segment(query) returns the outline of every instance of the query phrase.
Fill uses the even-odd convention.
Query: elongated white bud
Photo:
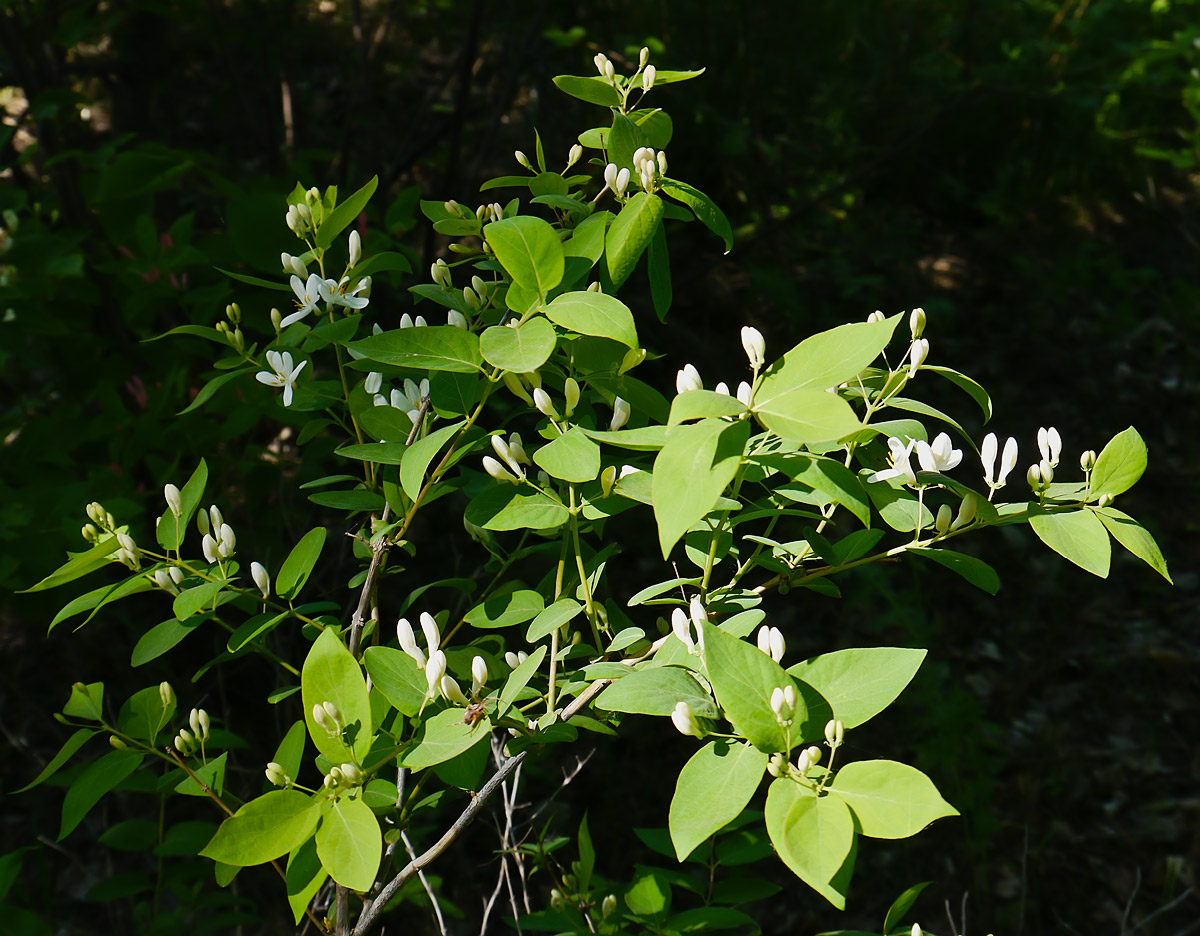
[[[429,697],[436,694],[442,678],[446,673],[446,658],[444,652],[437,649],[430,657],[425,668]]]
[[[700,624],[709,620],[708,615],[702,600],[699,595],[691,597],[689,608],[689,615],[692,622],[699,628]]]
[[[573,377],[567,377],[564,383],[564,411],[567,416],[572,415],[580,399],[580,388],[578,383]]]
[[[535,407],[544,415],[554,420],[558,420],[560,417],[549,396],[541,387],[536,387],[533,391],[532,396]]]
[[[631,407],[629,403],[620,397],[615,397],[613,405],[613,415],[610,421],[610,431],[616,431],[622,428],[627,424],[631,414]]]
[[[609,497],[615,482],[617,469],[613,464],[604,468],[600,475],[600,481],[602,497]]]
[[[261,563],[255,561],[251,563],[251,573],[254,583],[258,587],[264,598],[270,597],[270,577],[266,569]]]
[[[675,707],[671,714],[672,722],[681,733],[699,738],[703,738],[705,734],[688,703],[680,700]]]
[[[472,674],[472,690],[473,694],[477,694],[488,681],[488,670],[486,662],[481,656],[475,655],[472,660],[471,670]]]
[[[570,148],[566,168],[569,169],[579,161],[583,154],[583,147],[577,143]]]
[[[697,370],[692,364],[688,363],[681,370],[677,372],[676,383],[677,393],[682,393],[692,390],[698,390],[703,389],[703,383]]]
[[[227,523],[222,523],[219,532],[218,552],[224,558],[228,558],[234,554],[236,543],[236,536],[231,526]]]
[[[429,652],[431,656],[438,648],[440,644],[440,634],[438,626],[433,616],[427,612],[422,612],[419,619]]]
[[[1038,446],[1043,462],[1048,463],[1051,468],[1057,467],[1061,451],[1061,438],[1056,428],[1052,427],[1048,429],[1044,427],[1038,429]]]
[[[469,329],[469,322],[465,315],[456,310],[449,310],[447,314],[447,324],[465,330]]]
[[[940,534],[944,534],[949,531],[953,517],[953,513],[949,505],[943,504],[939,506],[934,525],[936,531]]]
[[[730,396],[730,392],[727,382],[721,381],[713,388],[713,392],[726,397]]]
[[[164,681],[159,684],[159,694],[161,703],[164,708],[168,708],[177,701],[173,688],[169,682]]]
[[[173,484],[168,483],[164,487],[164,496],[169,509],[177,519],[181,517],[182,513],[182,500],[180,490]]]
[[[513,474],[502,464],[491,456],[483,456],[482,463],[485,472],[498,481],[515,484],[519,484],[521,479]]]
[[[524,449],[520,434],[513,431],[510,435],[508,441],[508,449],[513,459],[520,465],[530,465],[531,463]]]
[[[349,236],[349,268],[356,266],[361,259],[361,238],[358,231],[354,229]]]
[[[737,388],[736,397],[740,403],[747,407],[752,406],[753,396],[752,386],[746,381],[741,381]]]
[[[639,67],[645,67],[649,59],[650,51],[648,47],[644,47],[640,50],[639,57]]]
[[[506,372],[502,376],[502,380],[509,391],[519,398],[527,405],[533,406],[533,400],[516,373]]]
[[[515,150],[514,155],[517,162],[524,168],[533,172],[533,168],[529,160],[523,152],[519,150]]]
[[[399,644],[402,650],[416,662],[419,669],[424,669],[426,662],[426,657],[423,651],[417,646],[413,629],[406,618],[399,618],[397,625],[397,635]]]
[[[629,168],[621,168],[617,174],[613,188],[615,192],[618,196],[623,196],[628,186],[631,175]]]
[[[911,334],[914,339],[921,338],[926,324],[926,315],[922,308],[916,308],[910,313],[909,324]]]
[[[753,370],[757,371],[761,368],[765,360],[765,340],[762,334],[755,328],[745,325],[741,330],[741,342]]]
[[[211,534],[205,534],[202,540],[202,552],[207,562],[212,563],[217,563],[220,558],[217,541],[213,538]]]
[[[443,675],[439,683],[439,688],[442,696],[451,702],[457,705],[468,705],[468,700],[455,679],[451,675]]]
[[[643,73],[642,80],[642,87],[644,92],[648,92],[654,85],[656,77],[656,68],[652,65],[647,65]]]
[[[923,338],[919,338],[914,341],[909,355],[909,371],[908,376],[911,380],[920,366],[927,359],[930,348],[928,340]]]

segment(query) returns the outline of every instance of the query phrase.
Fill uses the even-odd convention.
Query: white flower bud
[[[1106,492],[1099,497],[1097,502],[1099,507],[1103,508],[1111,506],[1115,499],[1115,495],[1111,493]]]
[[[382,378],[383,376],[381,372],[370,372],[364,382],[364,389],[366,393],[373,395],[378,394],[382,386]]]
[[[691,620],[699,630],[701,622],[708,622],[708,615],[702,600],[699,595],[691,597],[689,609]]]
[[[202,541],[202,552],[207,562],[212,563],[217,563],[220,558],[217,541],[213,538],[211,534],[205,534]]]
[[[882,311],[877,310],[869,315],[866,320],[868,324],[872,324],[884,321],[886,317]]]
[[[572,415],[580,399],[580,388],[578,383],[573,377],[567,377],[564,383],[564,411],[567,416]]]
[[[955,531],[970,524],[975,520],[977,513],[977,508],[974,496],[965,496],[960,504],[957,515],[950,526],[950,531]]]
[[[177,595],[179,591],[172,579],[167,569],[159,568],[154,571],[153,578],[158,587],[173,595]]]
[[[161,703],[164,708],[168,708],[176,702],[176,696],[172,686],[166,681],[162,681],[159,686],[159,694]]]
[[[1028,467],[1026,478],[1028,484],[1034,492],[1041,492],[1048,486],[1048,482],[1044,482],[1042,474],[1041,468],[1037,463]]]
[[[432,653],[426,665],[425,670],[429,696],[435,696],[442,678],[446,673],[447,663],[445,653],[439,649]]]
[[[914,339],[921,338],[926,324],[926,315],[922,308],[914,308],[910,314],[909,321],[909,325],[911,334]]]
[[[594,57],[593,61],[599,73],[603,78],[606,74],[606,66],[609,60],[607,58],[603,53],[597,53]]]
[[[181,517],[182,511],[182,502],[180,490],[173,484],[168,483],[164,487],[164,496],[169,509],[173,515],[177,518]]]
[[[616,479],[617,466],[611,465],[604,468],[600,475],[600,481],[602,497],[609,497]]]
[[[1097,457],[1095,450],[1085,450],[1080,457],[1080,467],[1085,472],[1090,472],[1094,467]]]
[[[448,311],[447,318],[447,324],[464,330],[469,329],[469,324],[467,319],[461,312],[452,309]]]
[[[586,291],[596,293],[600,293],[603,291],[601,285],[599,281],[594,281],[589,283]]]
[[[467,705],[469,701],[454,678],[448,674],[443,676],[439,682],[439,688],[442,696],[453,704],[460,705]]]
[[[727,382],[721,381],[714,387],[713,392],[726,397],[730,396],[730,392]]]
[[[319,703],[313,705],[312,714],[313,720],[317,725],[328,733],[332,734],[336,734],[336,726],[332,721],[321,704]]]
[[[690,707],[686,701],[679,701],[671,714],[672,721],[676,728],[683,734],[693,736],[697,738],[703,738],[705,734]]]
[[[629,403],[620,397],[615,397],[613,404],[613,413],[610,423],[609,431],[616,431],[622,428],[627,424],[631,414],[631,407]]]
[[[472,680],[472,692],[477,695],[482,688],[488,682],[488,670],[486,662],[481,656],[477,655],[473,657],[471,666]]]
[[[630,178],[630,170],[627,168],[621,168],[617,174],[615,180],[613,187],[615,192],[618,196],[623,196],[628,186]]]
[[[169,575],[176,586],[180,585],[186,576],[183,569],[177,566],[172,566],[169,570]]]
[[[1048,429],[1043,427],[1038,429],[1038,444],[1040,453],[1042,457],[1042,461],[1048,463],[1051,468],[1058,467],[1061,450],[1061,438],[1056,428],[1052,427]]]
[[[116,535],[122,549],[131,554],[136,554],[137,550],[136,544],[132,537],[127,534],[119,531]]]
[[[692,622],[682,608],[675,608],[672,613],[671,624],[675,636],[684,644],[691,655],[699,655],[703,648],[703,634],[700,625],[696,625],[697,639],[692,638]]]
[[[535,407],[544,415],[554,420],[558,420],[560,417],[549,396],[541,387],[536,387],[533,391],[532,396]]]
[[[358,230],[353,230],[349,236],[349,268],[356,266],[361,259],[361,240]]]
[[[652,65],[648,65],[643,72],[642,81],[643,92],[648,92],[654,86],[656,75],[656,68]]]
[[[583,154],[583,149],[581,145],[577,143],[570,148],[566,168],[570,168],[579,161]]]
[[[696,390],[703,389],[703,384],[700,376],[697,370],[692,364],[688,363],[681,370],[677,372],[676,383],[677,393],[682,393],[692,390]]]
[[[751,385],[745,381],[741,381],[737,387],[736,396],[737,400],[745,406],[749,408],[752,404],[753,391]]]
[[[640,50],[639,57],[639,67],[645,67],[648,61],[650,53],[648,47],[644,47]]]
[[[498,481],[515,484],[519,484],[521,479],[510,472],[507,468],[494,458],[490,456],[484,456],[482,459],[482,465],[486,473]]]
[[[761,368],[765,360],[765,340],[762,334],[755,328],[745,325],[741,330],[741,342],[753,370],[757,371]]]
[[[939,506],[934,525],[937,532],[943,535],[949,531],[953,517],[953,513],[949,505],[943,504]]]
[[[251,563],[251,575],[255,584],[263,595],[264,599],[270,597],[270,578],[268,572],[261,563],[255,561]]]
[[[236,537],[232,528],[228,523],[221,523],[219,534],[218,552],[224,558],[228,558],[234,554],[236,543]]]
[[[770,775],[776,778],[786,776],[787,766],[786,756],[781,753],[776,753],[771,755],[768,762],[767,770]]]
[[[423,669],[426,664],[426,657],[423,651],[417,646],[413,629],[406,618],[399,618],[397,625],[397,635],[399,644],[402,650],[416,662],[419,669]]]
[[[437,650],[440,643],[440,634],[438,626],[434,617],[427,612],[422,612],[419,619],[430,655]]]
[[[914,341],[909,356],[909,368],[908,376],[911,380],[920,366],[927,359],[929,352],[929,343],[927,339],[919,338]]]
[[[362,773],[358,766],[352,763],[344,763],[340,765],[340,771],[344,779],[351,785],[355,786],[360,785],[363,777]]]
[[[660,150],[657,154],[657,159],[658,169],[660,176],[666,176],[668,163],[665,151]]]
[[[517,149],[514,154],[515,159],[522,167],[533,172],[533,168],[529,160],[523,152]]]

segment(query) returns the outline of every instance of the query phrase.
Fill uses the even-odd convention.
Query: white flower
[[[688,363],[681,370],[677,372],[676,383],[677,393],[682,393],[692,390],[698,390],[703,389],[703,384],[700,376],[697,370],[692,364]]]
[[[993,480],[998,444],[997,436],[993,433],[989,433],[984,439],[981,449],[981,461],[984,471],[985,482],[991,489],[998,489],[1004,486],[1007,477],[1017,462],[1018,454],[1018,446],[1015,438],[1009,437],[1005,444],[1001,461],[1000,475]]]
[[[698,632],[702,622],[708,622],[708,615],[702,600],[698,594],[691,598],[689,609],[691,621],[696,625]]]
[[[173,595],[179,594],[179,590],[166,568],[159,568],[154,571],[153,576],[155,583],[162,589]]]
[[[578,382],[572,377],[567,377],[564,382],[564,411],[567,416],[571,416],[574,412],[579,402],[581,392]]]
[[[251,574],[254,582],[261,592],[264,598],[268,598],[270,594],[270,579],[266,569],[261,563],[254,561],[251,565]]]
[[[218,533],[218,554],[223,558],[229,558],[234,554],[236,543],[236,538],[232,527],[227,523],[222,523]]]
[[[909,458],[917,440],[910,440],[906,446],[898,437],[889,437],[888,444],[891,454],[889,460],[891,468],[876,472],[867,479],[869,483],[881,482],[900,477],[904,478],[906,484],[916,484],[915,470],[910,465]]]
[[[266,354],[267,361],[273,372],[262,371],[256,374],[256,379],[261,383],[271,386],[283,386],[283,402],[285,407],[290,406],[293,396],[293,390],[298,377],[308,362],[304,361],[294,368],[292,357],[289,351],[280,352],[268,350]]]
[[[610,431],[616,431],[624,427],[627,423],[631,414],[631,407],[629,403],[620,397],[615,397],[613,404],[613,415],[610,421]]]
[[[930,347],[928,339],[918,338],[913,343],[909,357],[909,369],[908,376],[911,380],[915,375],[916,371],[928,356]]]
[[[1038,429],[1038,446],[1043,461],[1049,464],[1052,468],[1058,465],[1061,452],[1061,439],[1056,428],[1052,427],[1048,429],[1043,427]]]
[[[686,701],[679,701],[671,714],[672,722],[681,733],[703,739],[705,733]]]
[[[425,327],[427,323],[423,316],[419,315],[414,318],[407,313],[401,315],[400,328]]]
[[[321,287],[323,280],[317,273],[311,273],[305,283],[298,275],[293,275],[290,279],[290,285],[297,297],[298,309],[281,320],[279,327],[283,329],[304,318],[314,311],[317,303],[321,298]]]
[[[741,328],[741,342],[753,370],[757,371],[761,368],[765,360],[765,340],[761,332],[752,327],[746,326]]]
[[[931,472],[944,472],[952,469],[958,465],[962,458],[962,451],[952,448],[951,439],[947,433],[942,432],[934,440],[932,445],[922,440],[916,441],[916,452],[922,469]]]
[[[426,664],[426,656],[416,643],[414,630],[406,618],[399,618],[397,625],[397,636],[401,649],[415,661],[419,669],[424,669]]]
[[[341,306],[353,309],[361,309],[367,306],[369,301],[366,297],[356,295],[365,288],[366,284],[362,283],[355,289],[348,293],[344,291],[349,282],[349,277],[344,277],[340,283],[331,279],[319,281],[318,289],[322,300],[326,303],[327,307]]]
[[[747,381],[741,381],[737,388],[736,397],[740,403],[749,408],[752,403],[752,387]]]

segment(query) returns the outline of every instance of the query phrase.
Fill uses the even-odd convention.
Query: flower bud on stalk
[[[757,371],[762,367],[765,360],[765,340],[762,334],[755,328],[745,325],[741,330],[741,341],[750,363],[752,370]]]
[[[649,59],[650,51],[647,47],[642,47],[639,54],[639,67],[645,67]]]
[[[251,563],[251,572],[252,578],[255,584],[259,589],[264,599],[269,598],[270,594],[270,578],[268,573],[264,566],[256,561]]]
[[[918,369],[928,357],[930,346],[928,340],[923,338],[917,338],[913,343],[909,357],[909,367],[908,378],[912,379]]]
[[[436,695],[442,677],[446,674],[447,663],[445,653],[440,650],[436,650],[431,655],[425,668],[429,697]]]
[[[699,723],[689,705],[686,701],[679,701],[671,713],[671,718],[674,725],[682,734],[689,735],[699,738],[703,738],[705,734],[704,730]]]
[[[358,231],[354,229],[349,236],[349,259],[348,268],[352,268],[356,266],[361,259],[361,238]]]
[[[175,692],[169,682],[164,681],[159,684],[159,694],[161,703],[164,708],[167,708],[174,704],[176,700]]]
[[[909,325],[911,334],[914,339],[918,339],[922,336],[926,323],[926,315],[920,307],[912,310],[909,319]]]
[[[1085,472],[1089,472],[1093,469],[1096,462],[1097,456],[1094,450],[1085,450],[1080,457],[1080,467]]]
[[[116,750],[121,751],[129,750],[127,744],[120,738],[114,735],[110,735],[109,740],[110,746]]]
[[[579,161],[583,154],[583,149],[581,145],[577,143],[570,148],[566,168],[569,169]]]
[[[180,490],[173,484],[168,483],[164,487],[164,496],[169,509],[174,516],[178,519],[182,513],[182,502]]]
[[[936,532],[944,536],[949,531],[953,517],[953,513],[949,505],[943,504],[939,506],[934,525]]]
[[[533,168],[529,160],[523,152],[519,150],[515,150],[514,156],[517,162],[524,168],[533,172]]]
[[[600,475],[600,482],[602,493],[602,497],[609,497],[616,479],[617,466],[611,465],[603,469]]]
[[[541,387],[537,387],[532,391],[533,402],[536,408],[544,415],[553,420],[557,421],[560,417],[549,396]]]
[[[656,77],[656,68],[652,65],[648,65],[643,72],[642,81],[643,93],[648,92],[654,85]]]
[[[488,670],[486,662],[481,656],[477,655],[473,657],[471,666],[472,680],[472,690],[473,694],[478,694],[488,681]]]
[[[443,676],[439,682],[439,688],[443,697],[449,701],[457,705],[467,705],[468,701],[457,682],[453,677],[447,674]]]
[[[631,414],[631,407],[629,403],[620,397],[615,397],[613,404],[613,415],[610,421],[610,431],[616,431],[622,428],[627,424]]]
[[[567,377],[564,383],[564,411],[566,416],[571,416],[574,412],[579,401],[581,392],[578,382],[572,377]]]

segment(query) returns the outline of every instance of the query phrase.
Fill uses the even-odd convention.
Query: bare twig
[[[364,908],[353,931],[356,936],[362,936],[377,925],[380,912],[396,892],[415,874],[435,860],[451,845],[472,821],[487,801],[513,771],[517,769],[529,752],[528,747],[506,761],[473,798],[461,815],[434,845],[421,855],[415,858],[383,887],[378,896],[364,904]],[[594,697],[610,684],[611,680],[601,679],[591,684],[560,713],[560,719],[566,721],[591,702]]]
[[[423,871],[418,868],[417,875],[425,890],[431,902],[441,936],[446,936],[445,922],[441,911],[439,902]],[[405,831],[401,831],[400,836],[411,859],[416,860],[416,853]]]

